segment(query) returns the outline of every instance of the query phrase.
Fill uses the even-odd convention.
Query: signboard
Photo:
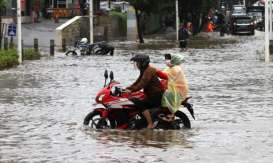
[[[8,36],[16,36],[16,24],[9,24],[8,27]]]

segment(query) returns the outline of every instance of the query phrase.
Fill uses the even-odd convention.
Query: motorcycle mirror
[[[109,71],[105,70],[104,75],[105,79],[108,79],[108,72]]]
[[[112,71],[110,71],[110,80],[111,82],[114,78],[114,75]]]
[[[105,70],[104,75],[105,78],[104,87],[106,86],[106,82],[108,78],[108,72],[109,71]]]

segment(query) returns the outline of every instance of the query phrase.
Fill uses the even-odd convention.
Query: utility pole
[[[93,26],[94,28],[93,23],[93,0],[89,0],[89,11],[90,17],[89,15],[90,21],[90,44],[93,44],[94,43],[93,34]]]
[[[67,10],[69,6],[69,1],[67,0],[66,1],[66,6]]]
[[[108,0],[108,7],[110,11],[111,9],[111,0]]]
[[[265,62],[268,63],[269,61],[269,11],[267,10],[269,10],[268,6],[269,8],[268,4],[268,0],[265,0]]]
[[[179,7],[178,4],[179,6],[178,0],[176,0],[176,38],[178,43],[179,39]]]
[[[272,38],[272,0],[269,0],[269,40],[273,39]]]
[[[21,65],[22,61],[22,39],[21,24],[21,0],[17,0],[17,51],[19,58],[18,56],[18,61]]]

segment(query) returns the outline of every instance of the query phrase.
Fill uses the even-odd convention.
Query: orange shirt
[[[214,28],[214,27],[213,23],[208,23],[207,30],[207,32],[213,32]]]

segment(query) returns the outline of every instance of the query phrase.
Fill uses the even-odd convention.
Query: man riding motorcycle
[[[161,106],[161,102],[162,96],[164,92],[164,88],[162,86],[158,77],[157,76],[157,69],[153,67],[148,63],[150,63],[150,59],[148,55],[142,54],[138,54],[131,58],[131,60],[135,63],[137,67],[140,72],[140,74],[137,80],[130,86],[126,88],[129,92],[136,92],[142,89],[144,90],[145,97],[143,100],[137,99],[130,99],[136,106],[136,107],[142,111],[142,113],[146,119],[147,123],[147,128],[154,128],[153,123],[149,109]]]
[[[165,72],[161,71],[167,81],[166,85],[159,81],[158,74],[160,71],[149,65],[151,59],[146,55],[136,55],[131,59],[139,70],[140,74],[137,80],[125,90],[119,87],[119,82],[114,80],[112,71],[110,74],[110,81],[107,85],[106,83],[108,76],[107,70],[104,74],[105,80],[105,85],[98,93],[96,97],[96,104],[102,104],[92,110],[84,119],[84,124],[97,129],[113,128],[124,129],[142,129],[146,127],[148,128],[167,129],[172,129],[191,128],[191,124],[189,119],[186,114],[179,110],[171,110],[178,108],[173,108],[166,106],[160,107],[163,102],[164,92],[171,96],[165,96],[172,98],[172,88],[170,91],[169,87],[173,85],[172,75]],[[187,102],[189,98],[183,94],[182,95],[184,102],[178,104],[188,109],[194,119],[194,112],[191,104]],[[171,56],[171,60],[174,60],[169,62],[175,65],[176,64],[175,57]],[[165,59],[169,61],[169,58]],[[174,85],[179,87],[180,85]],[[170,114],[173,117],[169,117]]]

